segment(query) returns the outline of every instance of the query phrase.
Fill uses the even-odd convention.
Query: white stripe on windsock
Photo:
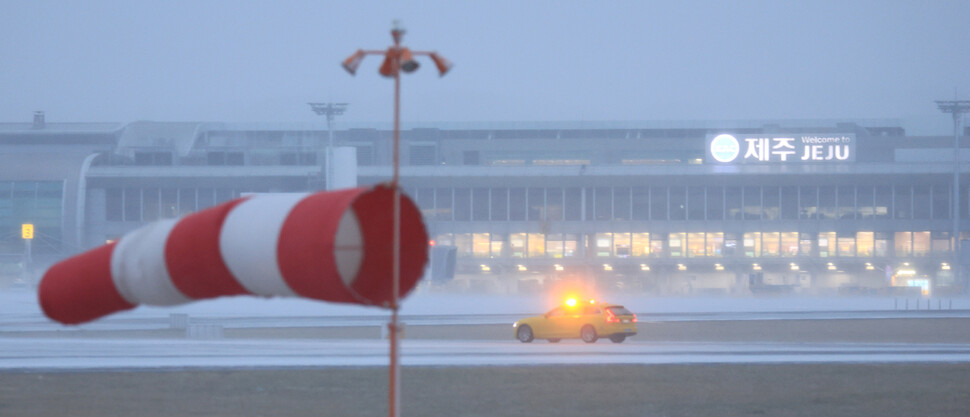
[[[131,304],[142,304],[163,306],[181,304],[192,300],[175,288],[169,275],[164,255],[164,249],[169,235],[178,220],[172,219],[151,223],[124,236],[119,240],[111,255],[111,275],[116,288],[123,298]]]
[[[279,269],[277,255],[277,246],[283,222],[294,206],[309,194],[283,194],[263,195],[244,201],[230,211],[222,225],[219,244],[223,260],[231,273],[242,286],[252,293],[263,296],[298,296],[285,281]]]
[[[334,246],[333,250],[335,259],[336,267],[342,281],[348,289],[350,289],[360,269],[363,258],[363,238],[358,219],[352,207],[348,208],[341,217],[334,240]]]

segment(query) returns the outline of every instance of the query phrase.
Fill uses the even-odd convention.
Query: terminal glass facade
[[[34,238],[32,242],[32,251],[39,254],[60,252],[63,245],[62,237],[63,181],[0,181],[0,254],[23,253],[25,245],[21,235],[22,224],[29,223],[34,225]]]

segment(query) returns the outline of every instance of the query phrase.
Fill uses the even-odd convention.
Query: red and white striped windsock
[[[44,275],[39,287],[39,303],[48,318],[66,324],[79,324],[142,304],[159,306],[176,305],[195,300],[235,295],[292,296],[327,301],[385,306],[392,301],[393,237],[393,189],[387,185],[310,194],[266,194],[241,198],[177,219],[157,221],[127,234],[117,241],[54,264]],[[401,247],[400,293],[402,297],[412,290],[421,276],[428,258],[428,237],[418,208],[401,193]]]

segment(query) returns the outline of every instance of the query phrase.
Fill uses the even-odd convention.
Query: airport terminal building
[[[465,123],[428,123],[405,127],[401,133],[401,185],[420,208],[435,245],[456,248],[456,278],[442,285],[486,286],[512,282],[519,291],[541,288],[551,280],[579,278],[613,290],[674,294],[715,292],[733,294],[766,291],[889,293],[914,290],[926,294],[965,293],[969,256],[956,256],[954,230],[962,240],[970,237],[970,164],[954,148],[954,136],[913,137],[893,121],[718,121],[682,123],[633,122]],[[24,269],[41,269],[63,257],[101,245],[151,221],[182,216],[249,193],[303,192],[383,182],[391,178],[392,130],[382,126],[349,125],[330,131],[322,124],[238,124],[201,122],[49,123],[37,112],[32,123],[0,123],[0,277],[28,273]],[[29,258],[21,230],[27,222],[35,227]],[[964,130],[959,145],[967,148],[970,131]],[[959,192],[953,184],[959,169]]]

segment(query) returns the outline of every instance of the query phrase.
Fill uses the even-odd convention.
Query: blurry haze
[[[380,58],[367,57],[355,78],[345,73],[338,64],[358,48],[383,49],[390,45],[390,22],[399,18],[408,31],[403,43],[415,50],[437,50],[457,66],[440,80],[430,61],[421,61],[423,68],[403,79],[402,119],[407,122],[452,121],[574,121],[879,118],[900,120],[911,134],[948,134],[953,130],[950,117],[939,112],[933,100],[970,99],[970,2],[966,1],[756,1],[474,1],[26,1],[0,0],[0,122],[29,122],[33,111],[46,110],[48,122],[215,121],[238,122],[320,122],[305,104],[314,100],[352,103],[342,121],[385,122],[392,118],[392,82],[377,75]]]

